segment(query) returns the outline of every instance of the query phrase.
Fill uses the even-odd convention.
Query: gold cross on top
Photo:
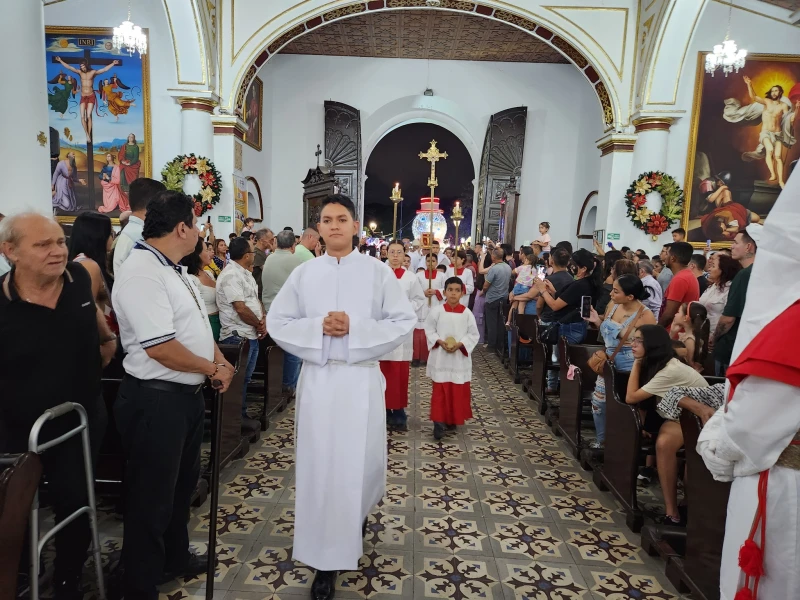
[[[428,160],[431,164],[431,173],[428,182],[428,186],[431,187],[431,197],[433,197],[433,189],[439,184],[435,174],[436,162],[442,159],[446,159],[448,156],[447,152],[441,153],[438,149],[436,140],[432,140],[430,147],[426,153],[420,152],[419,154],[419,158]]]

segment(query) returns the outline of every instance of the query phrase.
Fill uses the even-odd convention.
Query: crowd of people
[[[108,420],[99,385],[103,368],[117,356],[126,372],[113,411],[126,455],[124,545],[120,578],[123,597],[156,599],[156,586],[165,579],[204,572],[207,558],[190,554],[186,524],[191,496],[198,478],[204,414],[203,387],[208,384],[224,393],[235,371],[217,345],[246,344],[242,405],[243,428],[248,426],[247,388],[266,337],[284,348],[283,391],[307,399],[298,408],[298,455],[312,457],[298,462],[295,557],[318,569],[311,596],[330,599],[336,570],[356,567],[362,546],[351,533],[383,495],[385,428],[406,430],[410,367],[424,367],[433,384],[430,416],[435,440],[471,418],[472,353],[479,344],[490,351],[503,347],[512,325],[512,313],[538,315],[540,340],[554,348],[560,338],[579,345],[593,327],[617,371],[630,374],[625,401],[640,408],[645,434],[656,439],[656,461],[641,473],[645,479],[656,468],[665,497],[668,524],[683,523],[677,500],[678,465],[674,453],[684,444],[677,418],[684,408],[707,420],[722,403],[722,390],[708,388],[704,375],[724,376],[729,368],[762,227],[753,223],[737,235],[730,249],[697,253],[679,228],[657,256],[628,248],[574,249],[568,240],[552,244],[549,223],[540,223],[538,239],[515,250],[509,244],[487,240],[452,249],[435,240],[430,249],[406,238],[374,247],[359,238],[354,205],[339,194],[324,200],[319,224],[296,235],[289,226],[276,233],[247,218],[240,233],[217,239],[210,219],[199,225],[190,198],[148,178],[138,178],[130,187],[130,211],[117,235],[107,214],[89,212],[77,216],[68,239],[53,219],[23,212],[0,221],[0,271],[0,332],[21,343],[0,348],[0,379],[11,397],[24,394],[25,405],[2,403],[0,425],[8,430],[2,451],[21,452],[34,420],[57,400],[79,402],[86,407],[95,459]],[[86,503],[81,450],[76,441],[44,462],[57,520]],[[56,598],[78,598],[80,574],[90,537],[84,516],[56,535]],[[599,376],[592,398],[597,450],[604,448],[606,390]],[[337,483],[345,468],[364,474],[359,488],[343,493]],[[44,361],[58,369],[42,378],[21,367]],[[559,393],[558,371],[549,370],[546,393]],[[71,426],[67,418],[47,431],[51,437]]]

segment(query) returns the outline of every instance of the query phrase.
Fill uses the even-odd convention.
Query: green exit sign
[[[620,240],[620,234],[618,233],[608,233],[607,236],[607,240]]]
[[[218,217],[218,222],[223,223],[225,222],[230,223],[232,220],[231,216],[227,216],[221,215],[219,216]]]

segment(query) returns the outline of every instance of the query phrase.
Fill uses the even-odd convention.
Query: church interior
[[[246,218],[277,233],[289,227],[297,234],[318,223],[322,198],[336,192],[352,198],[364,238],[378,237],[421,238],[411,224],[431,192],[428,161],[420,160],[434,138],[448,158],[438,162],[436,196],[448,227],[440,239],[453,245],[491,241],[521,248],[536,240],[545,221],[552,240],[590,251],[630,248],[656,257],[678,227],[697,252],[725,250],[748,223],[764,223],[800,157],[795,137],[800,129],[800,0],[86,0],[31,0],[5,3],[2,45],[17,74],[0,119],[2,163],[10,167],[0,210],[6,216],[30,210],[55,217],[67,230],[83,210],[109,214],[116,228],[127,203],[128,182],[147,176],[194,196],[198,224],[211,223],[218,239],[240,233]],[[602,340],[575,350],[538,344],[533,324],[521,314],[498,351],[475,350],[472,386],[473,420],[437,441],[429,419],[431,384],[424,367],[411,366],[407,431],[388,432],[386,495],[368,519],[359,570],[338,574],[336,596],[356,599],[717,600],[728,485],[714,480],[694,449],[701,421],[681,418],[685,447],[678,456],[681,467],[698,471],[678,484],[679,503],[698,507],[682,532],[664,532],[665,498],[657,479],[644,482],[641,471],[656,452],[636,409],[609,395],[606,464],[595,461],[590,398],[597,377],[585,365]],[[307,597],[315,571],[293,558],[296,442],[295,402],[281,389],[282,349],[263,348],[249,390],[241,375],[226,396],[249,395],[248,416],[261,426],[245,432],[236,404],[211,402],[203,446],[203,467],[188,526],[192,551],[206,552],[213,528],[218,561],[212,587],[205,574],[171,580],[159,588],[160,598],[238,600]],[[122,541],[119,449],[105,444],[96,473],[101,554],[106,574],[120,560]],[[110,30],[127,17],[146,32],[147,52],[113,51]],[[734,71],[709,68],[707,55],[729,38],[748,53]],[[781,112],[770,138],[753,108],[765,98]],[[84,56],[96,71],[87,118],[79,64]],[[561,396],[549,394],[546,372],[560,360]],[[101,597],[88,558],[83,581],[86,598]],[[0,600],[14,597],[14,584],[0,567]],[[465,214],[457,234],[450,216],[457,202]],[[107,377],[103,392],[115,396],[121,378]],[[391,196],[395,186],[404,195],[396,220]],[[570,364],[588,371],[565,383]],[[44,573],[52,569],[52,549],[44,548]],[[54,525],[44,508],[43,531]]]

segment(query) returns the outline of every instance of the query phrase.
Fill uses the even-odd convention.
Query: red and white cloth
[[[721,600],[782,599],[796,598],[800,585],[800,472],[775,465],[779,456],[792,442],[800,427],[800,358],[793,348],[800,336],[800,255],[787,250],[800,245],[800,177],[794,176],[788,182],[769,215],[758,240],[758,249],[748,289],[746,305],[735,344],[732,363],[727,372],[727,404],[709,420],[700,435],[697,449],[716,480],[733,481],[729,499],[720,578]]]
[[[431,419],[435,422],[441,422],[452,425],[461,425],[472,416],[470,386],[472,371],[471,355],[478,342],[479,336],[474,316],[471,311],[459,303],[454,308],[445,303],[431,311],[425,322],[425,332],[430,353],[427,366],[427,374],[433,382],[433,390],[431,402]],[[462,343],[463,347],[452,353],[439,346],[439,340],[446,340],[449,336]]]

